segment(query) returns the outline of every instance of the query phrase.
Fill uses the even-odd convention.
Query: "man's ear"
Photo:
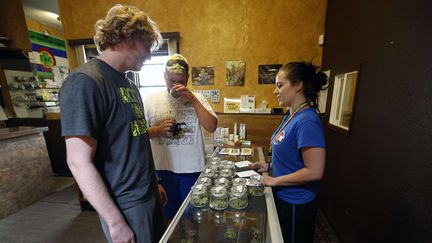
[[[112,48],[113,51],[125,50],[132,49],[133,47],[133,42],[130,40],[125,40],[123,41],[122,41]]]

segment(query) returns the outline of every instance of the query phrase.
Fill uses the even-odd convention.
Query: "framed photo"
[[[331,104],[330,110],[329,121],[329,127],[343,134],[348,136],[350,132],[350,129],[355,108],[355,101],[357,90],[359,77],[359,73],[360,67],[350,69],[347,71],[343,71],[337,72],[334,76]]]
[[[192,67],[192,85],[197,86],[214,85],[214,67],[212,66],[206,66],[204,67]]]
[[[245,80],[245,62],[241,61],[228,61],[226,65],[227,69],[227,85],[230,86],[244,86]]]
[[[279,70],[282,66],[282,64],[271,64],[267,65],[259,65],[258,68],[258,84],[275,84],[275,80],[278,72]]]

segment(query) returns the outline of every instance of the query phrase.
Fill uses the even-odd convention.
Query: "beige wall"
[[[244,94],[255,95],[257,105],[264,99],[270,102],[270,107],[277,107],[277,103],[272,93],[274,85],[258,85],[258,65],[284,63],[295,60],[313,60],[313,64],[320,65],[322,56],[322,47],[318,46],[318,36],[324,33],[324,23],[327,0],[251,0],[247,1],[217,0],[202,1],[194,0],[164,0],[106,1],[59,0],[60,10],[66,40],[74,39],[91,38],[94,32],[94,24],[96,20],[103,17],[108,9],[115,3],[131,4],[143,9],[158,23],[162,32],[180,32],[180,52],[188,58],[191,66],[204,66],[213,65],[215,72],[215,86],[192,86],[192,89],[220,89],[222,97],[234,98]],[[226,86],[226,61],[235,61],[240,59],[246,63],[246,78],[244,87],[238,87]],[[211,104],[216,111],[223,111],[223,98],[219,104]]]

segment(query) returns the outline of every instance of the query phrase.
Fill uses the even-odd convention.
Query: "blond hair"
[[[133,41],[140,38],[141,40],[148,39],[152,42],[152,50],[157,50],[163,41],[157,25],[147,14],[136,7],[132,6],[117,4],[108,11],[104,19],[98,20],[95,25],[95,30],[94,41],[99,51],[104,51],[105,49],[113,47],[124,41]]]

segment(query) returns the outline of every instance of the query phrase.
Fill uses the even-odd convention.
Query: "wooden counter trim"
[[[44,118],[47,120],[59,120],[61,119],[60,112],[45,112],[44,114]]]
[[[4,128],[0,129],[0,140],[4,140],[18,137],[31,135],[45,132],[49,130],[48,127],[23,127],[19,126],[21,127],[14,127]]]
[[[286,115],[283,113],[279,114],[267,113],[230,113],[218,112],[214,112],[218,115],[226,115],[243,116],[241,115],[246,116],[256,115],[261,116],[282,116]]]

